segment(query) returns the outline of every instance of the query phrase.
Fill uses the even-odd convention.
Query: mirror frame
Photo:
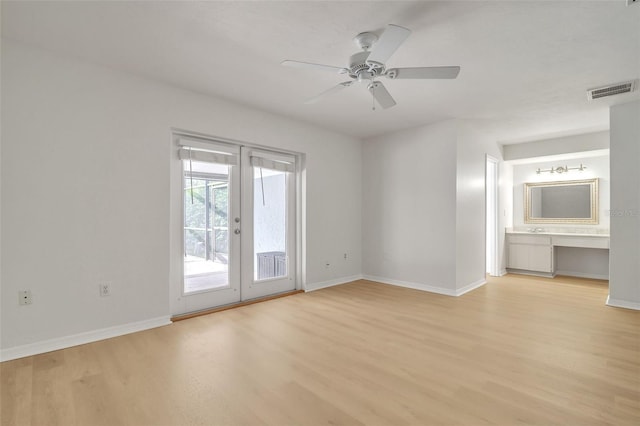
[[[524,222],[528,224],[538,224],[542,223],[553,224],[598,224],[599,220],[598,216],[599,208],[598,178],[592,179],[548,182],[524,183]],[[590,184],[590,211],[591,213],[589,218],[537,218],[531,216],[531,192],[532,188],[558,186],[564,186],[583,185]]]

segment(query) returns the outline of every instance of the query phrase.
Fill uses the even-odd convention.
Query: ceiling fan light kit
[[[364,32],[357,35],[353,40],[362,51],[351,55],[348,68],[344,68],[326,65],[288,60],[282,62],[283,66],[329,71],[339,74],[347,74],[352,80],[340,83],[326,91],[306,101],[306,104],[316,103],[325,97],[341,91],[356,82],[365,84],[375,100],[382,108],[387,109],[397,104],[384,85],[376,78],[383,77],[391,79],[451,79],[456,78],[460,70],[459,66],[401,68],[386,69],[386,62],[412,32],[408,29],[397,25],[389,24],[380,37],[370,32]]]

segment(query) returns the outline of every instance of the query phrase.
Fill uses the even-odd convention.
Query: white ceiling
[[[474,119],[503,142],[511,143],[546,136],[608,129],[608,105],[640,98],[638,93],[587,102],[586,89],[640,77],[640,5],[627,6],[624,0],[601,1],[480,1],[460,2],[341,1],[121,2],[2,2],[2,36],[152,78],[201,93],[205,93],[363,138],[451,118]],[[387,110],[371,111],[371,97],[363,86],[355,85],[316,105],[302,105],[303,101],[345,80],[344,76],[317,71],[281,67],[280,62],[286,58],[345,67],[349,56],[359,50],[351,39],[361,31],[381,31],[389,22],[407,27],[414,32],[386,64],[390,67],[460,65],[462,69],[457,80],[383,80],[399,105]]]

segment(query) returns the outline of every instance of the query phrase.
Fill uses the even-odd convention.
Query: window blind
[[[216,163],[231,165],[239,165],[239,147],[232,145],[225,144],[212,141],[206,141],[194,138],[184,137],[179,137],[178,142],[179,147],[178,155],[181,160],[187,160]]]
[[[251,166],[255,167],[293,173],[296,170],[295,157],[287,155],[271,153],[266,151],[257,151],[255,150],[250,153]]]
[[[179,151],[179,158],[182,160],[189,160],[224,164],[231,165],[238,165],[238,160],[236,155],[208,151],[183,147]]]

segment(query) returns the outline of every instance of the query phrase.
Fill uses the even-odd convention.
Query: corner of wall
[[[485,283],[486,265],[486,156],[490,155],[501,162],[502,156],[498,143],[488,134],[474,127],[474,123],[467,120],[459,120],[456,144],[457,148],[456,157],[456,253],[456,292],[462,294]]]
[[[610,107],[611,144],[610,149],[610,212],[610,264],[609,299],[607,303],[611,305],[636,309],[640,306],[640,251],[640,146],[638,142],[640,138],[640,100]]]

